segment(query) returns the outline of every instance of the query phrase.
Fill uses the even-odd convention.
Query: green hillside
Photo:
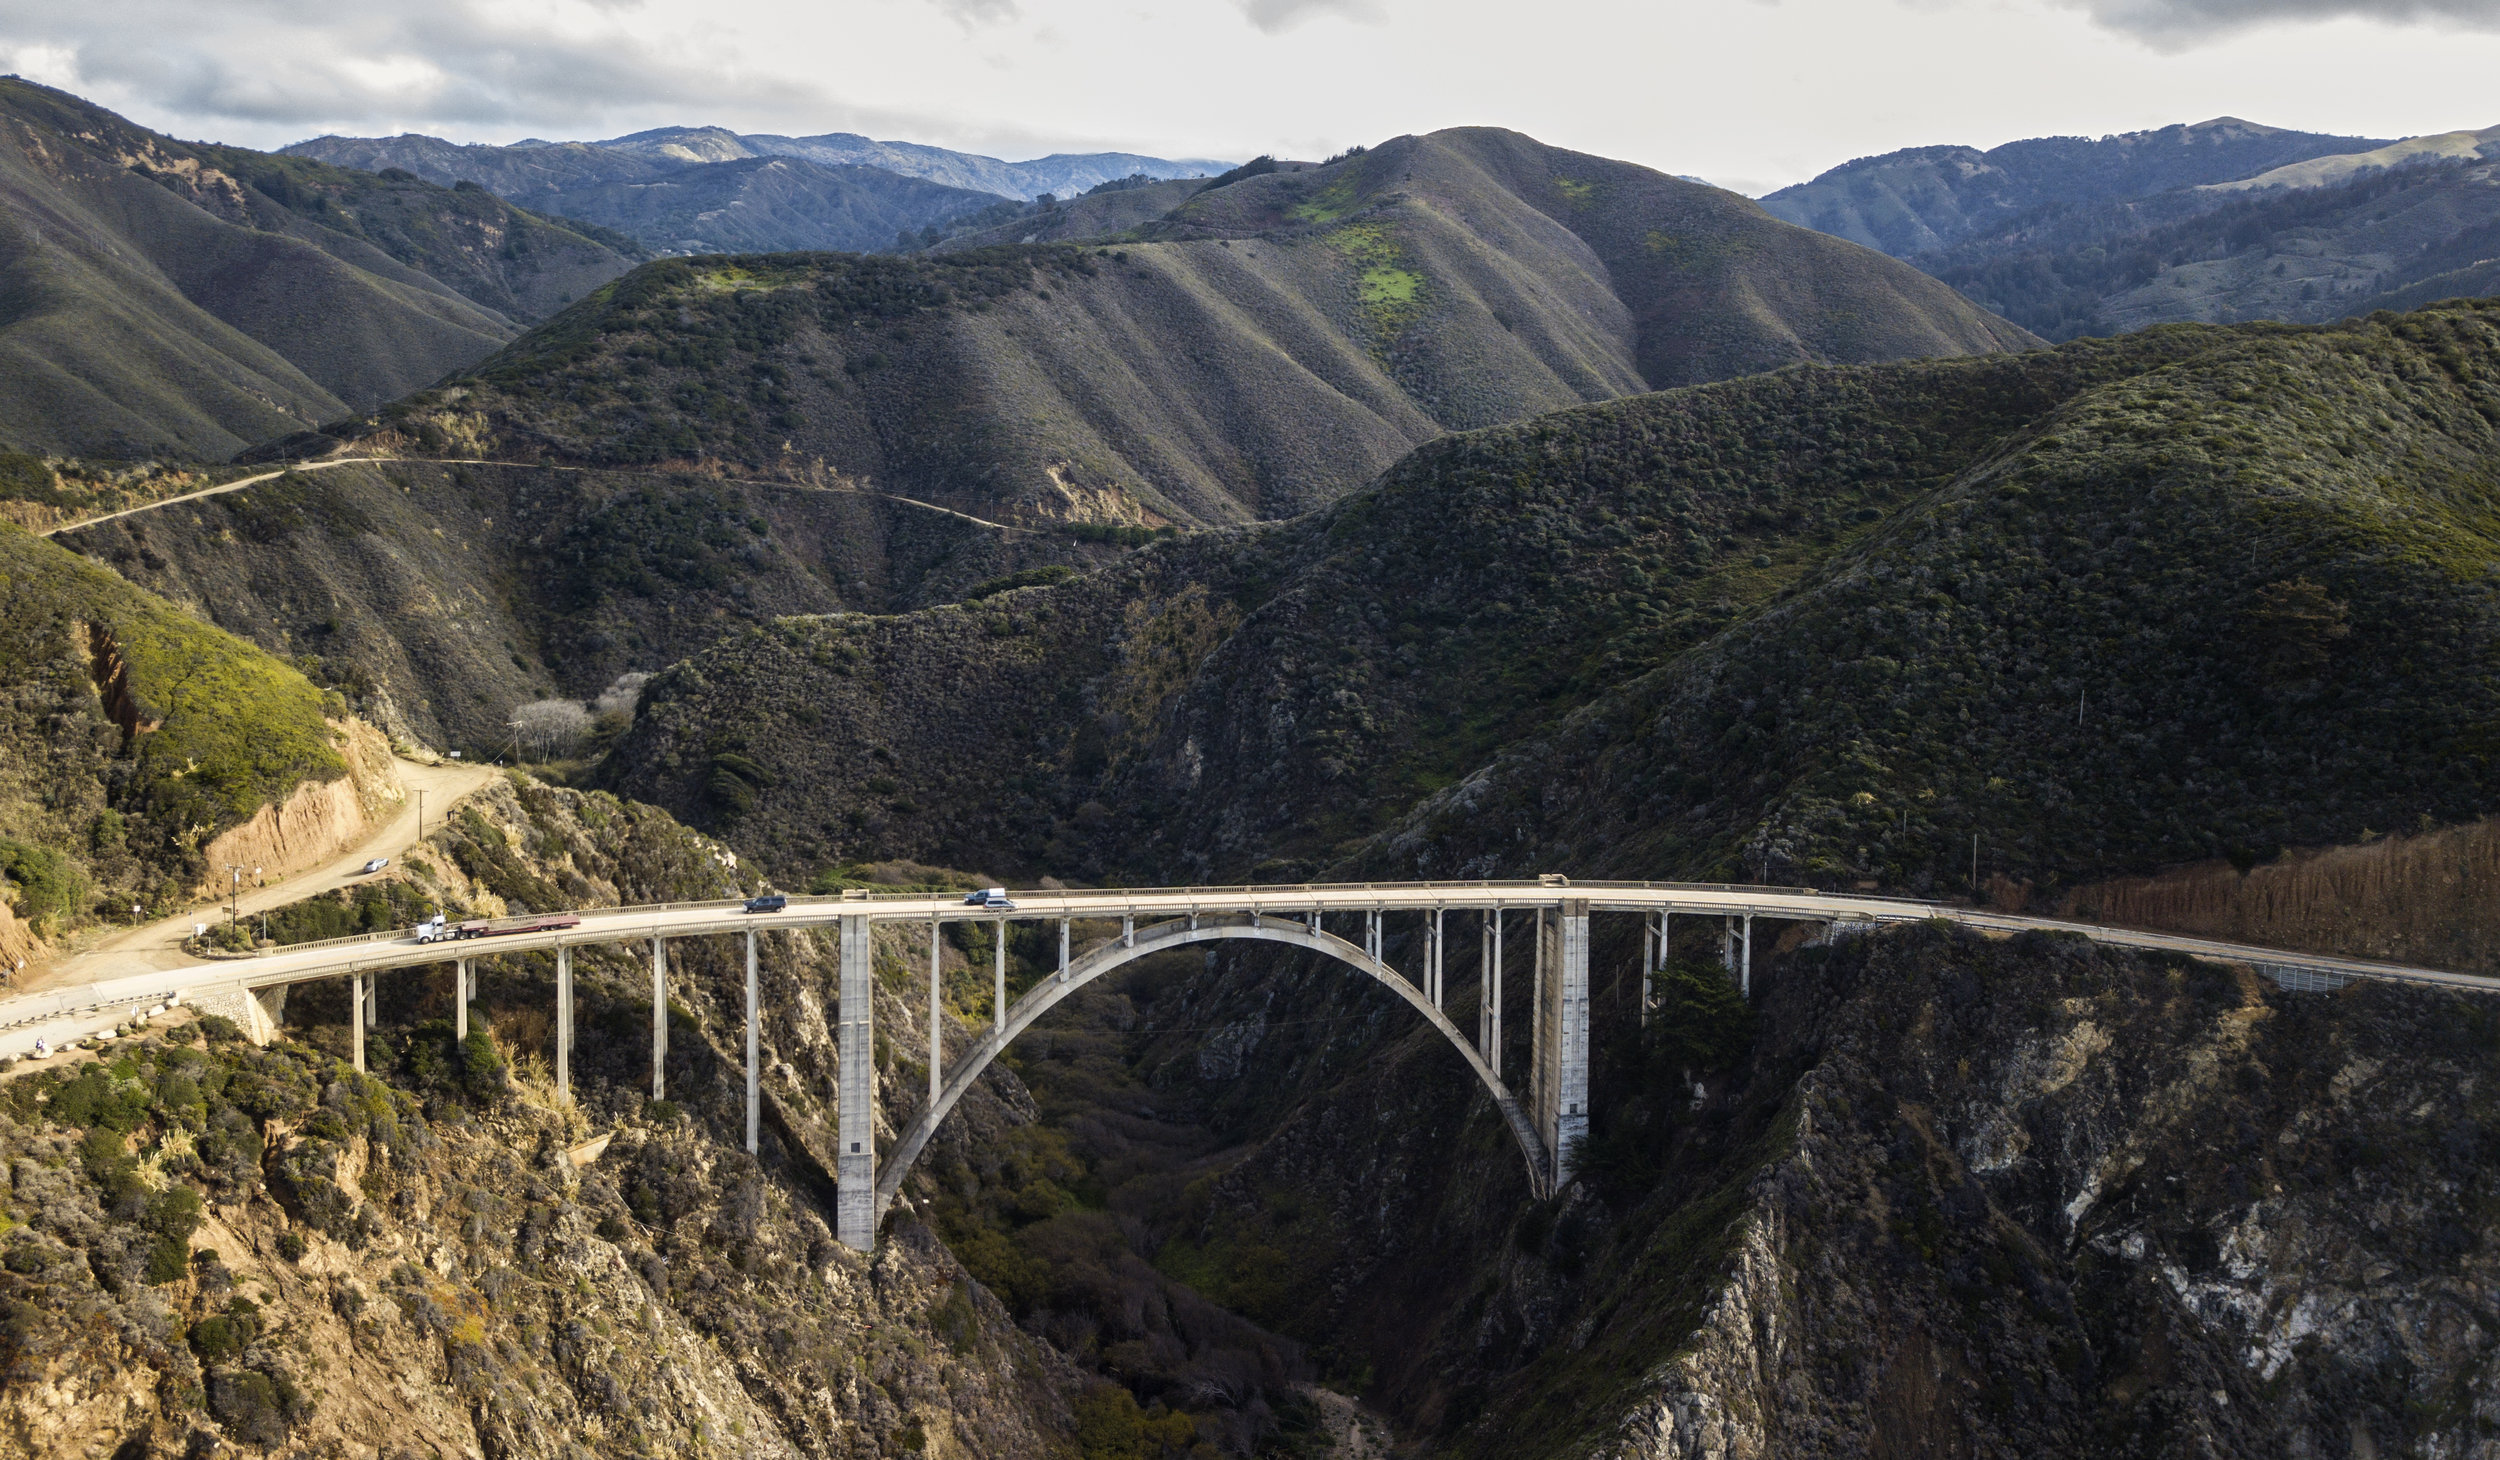
[[[1807,360],[1845,362],[1992,351],[2032,342],[1931,280],[1878,255],[1774,221],[1735,195],[1490,131],[1405,138],[1330,166],[1207,188],[1124,242],[968,250],[915,259],[798,255],[655,263],[586,301],[448,386],[394,406],[382,424],[433,419],[496,454],[621,465],[716,458],[748,471],[826,471],[992,516],[1139,525],[1217,523],[1298,513],[1364,482],[1421,441],[1588,401]]]
[[[1531,869],[1959,889],[1978,833],[1986,872],[2045,889],[2125,867],[2331,841],[2489,812],[2494,458],[2500,328],[2492,310],[2464,305],[2334,328],[2169,329],[2000,360],[1794,371],[1583,409],[1435,444],[1325,513],[1260,531],[1156,548],[1093,578],[893,620],[793,620],[754,630],[661,677],[612,771],[619,786],[737,836],[780,867],[899,854],[1096,878],[1310,876],[1352,864],[1448,876]]]
[[[170,908],[204,875],[200,846],[306,780],[329,782],[347,773],[324,723],[324,696],[296,670],[52,543],[0,524],[0,780],[0,854],[11,858],[20,914],[83,919],[96,900],[123,910],[134,900]]]
[[[617,247],[523,213],[479,190],[459,191],[229,148],[176,143],[56,90],[0,79],[0,442],[26,451],[218,460],[251,443],[381,403],[490,353],[523,324],[569,302],[628,267]]]

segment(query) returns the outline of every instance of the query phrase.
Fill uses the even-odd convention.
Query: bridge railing
[[[1476,879],[1411,882],[1371,882],[1038,889],[1015,889],[1010,893],[1035,902],[1064,896],[1083,899],[1194,897],[1215,900],[1300,894],[1324,896],[1384,891],[1449,893],[1551,891],[1562,901],[1574,891],[1681,891],[1728,894],[1823,895],[1819,889],[1776,885],[1661,881],[1557,881],[1543,884],[1524,879]],[[789,908],[832,910],[864,903],[925,902],[948,894],[909,890],[850,889],[838,894],[790,896]],[[404,941],[413,935],[415,924],[385,930],[277,945],[263,953],[276,954]],[[706,908],[727,911],[743,906],[743,898],[724,898],[565,910],[630,916]],[[1848,894],[1855,897],[1927,906],[1932,900],[1898,898],[1877,894]]]

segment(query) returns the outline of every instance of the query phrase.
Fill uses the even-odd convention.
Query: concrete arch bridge
[[[1216,941],[1265,941],[1323,955],[1388,987],[1443,1036],[1486,1088],[1517,1140],[1534,1191],[1548,1194],[1570,1180],[1574,1147],[1589,1129],[1591,917],[1621,914],[1642,919],[1644,973],[1662,967],[1680,919],[1703,919],[1700,933],[1748,995],[1755,919],[1824,924],[1825,934],[1932,917],[1994,932],[2067,931],[2109,944],[2249,964],[2291,989],[2329,989],[2355,978],[2389,979],[2500,993],[2500,979],[1910,900],[1729,884],[1581,882],[1550,876],[1535,880],[1048,891],[1019,895],[1012,910],[908,894],[794,898],[777,914],[748,914],[738,901],[587,910],[559,926],[476,943],[422,944],[406,932],[282,948],[255,959],[159,972],[0,1002],[0,1054],[32,1041],[32,1030],[74,1015],[105,1018],[176,995],[231,1016],[264,1039],[291,984],[347,977],[357,1066],[381,971],[454,963],[456,1022],[465,1036],[474,956],[553,950],[557,1084],[567,1091],[573,1035],[572,949],[587,945],[647,943],[651,952],[653,1097],[663,1096],[669,939],[745,935],[745,1078],[748,1150],[760,1134],[758,932],[825,927],[838,932],[838,1234],[849,1246],[872,1248],[878,1222],[931,1136],[987,1066],[1035,1021],[1086,984],[1139,957]],[[875,1135],[873,933],[879,923],[929,928],[930,1100],[881,1154]],[[949,1065],[943,1060],[940,949],[946,922],[1056,922],[1058,964],[1010,1004],[1002,937],[995,937],[991,1021]],[[1526,983],[1525,1072],[1506,1069],[1518,1031],[1504,1029],[1505,978]],[[1447,1015],[1452,943],[1463,978],[1480,992],[1472,1033]],[[1392,918],[1420,932],[1413,969],[1394,968],[1383,955]],[[1107,931],[1081,950],[1074,942],[1078,925]],[[1640,1018],[1650,1011],[1645,975]]]

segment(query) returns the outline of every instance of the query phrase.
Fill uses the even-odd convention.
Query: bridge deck
[[[297,945],[251,959],[208,962],[0,1001],[0,1031],[21,1030],[77,1012],[152,1004],[177,991],[268,987],[370,971],[559,947],[832,926],[840,917],[864,915],[878,922],[1026,920],[1157,920],[1199,913],[1252,913],[1290,918],[1314,911],[1334,914],[1523,909],[1584,900],[1595,911],[1876,923],[1941,919],[1993,932],[2047,931],[2077,934],[2113,946],[2173,952],[2327,978],[2367,978],[2500,993],[2500,978],[1897,898],[1727,884],[1603,882],[1485,881],[1043,891],[1015,893],[1012,914],[967,905],[958,897],[894,894],[794,897],[780,914],[748,914],[734,901],[585,910],[571,930],[422,945],[406,932]]]

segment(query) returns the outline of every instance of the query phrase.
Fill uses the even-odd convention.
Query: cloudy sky
[[[2228,114],[2279,125],[2387,137],[2500,123],[2500,0],[757,0],[754,0],[0,0],[0,69],[68,88],[176,135],[269,147],[328,131],[362,136],[416,130],[468,141],[604,137],[655,125],[708,124],[796,134],[851,130],[1022,158],[1060,150],[1120,149],[1176,156],[1323,155],[1349,144],[1457,124],[1507,125],[1557,143],[1761,192],[1855,156],[1911,145],[2119,131]]]

